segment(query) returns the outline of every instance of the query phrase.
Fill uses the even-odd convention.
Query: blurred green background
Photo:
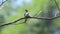
[[[58,9],[54,0],[9,0],[6,2],[1,6],[0,7],[0,24],[3,24],[12,22],[20,18],[24,17],[25,8],[26,9],[29,11],[29,12],[31,16],[38,17],[50,17],[48,18],[53,17],[55,17],[60,15],[60,13]],[[14,24],[3,26],[5,27],[0,27],[0,34],[60,34],[60,18],[56,18],[58,19],[50,20],[42,20],[38,19],[40,20],[36,19],[28,19],[27,23],[26,21],[27,24],[26,24],[22,22],[24,22],[24,20],[22,20]],[[59,8],[60,6],[60,0],[56,0],[58,4]],[[22,23],[24,24],[19,24]],[[6,0],[4,0],[4,1],[5,1]]]

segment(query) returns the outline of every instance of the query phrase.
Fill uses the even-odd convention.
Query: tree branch
[[[3,2],[3,0],[2,1],[2,3],[0,5],[1,6],[7,1],[9,0],[7,0]]]
[[[0,27],[8,25],[13,24],[25,18],[21,18],[17,20],[6,24],[0,25]]]
[[[8,25],[13,24],[23,19],[27,19],[25,18],[21,18],[13,22],[11,22],[6,24],[0,25],[0,27]],[[42,18],[32,17],[27,17],[29,18],[38,19],[49,20],[51,18],[40,17]]]
[[[55,16],[57,17],[52,17],[51,20],[58,19],[56,18],[60,18],[60,16]]]
[[[39,17],[41,18],[33,17],[27,17],[29,18],[36,19],[47,20],[52,20],[60,17],[60,16],[56,16],[58,17],[47,18],[49,17]],[[8,25],[13,24],[23,19],[27,19],[25,18],[21,18],[17,20],[6,24],[0,25],[0,27]]]

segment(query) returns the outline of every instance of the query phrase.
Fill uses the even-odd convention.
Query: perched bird
[[[26,18],[30,17],[28,10],[25,10],[24,17]]]
[[[29,17],[30,17],[28,10],[25,10],[24,16],[25,20],[25,24],[27,20],[28,18]]]

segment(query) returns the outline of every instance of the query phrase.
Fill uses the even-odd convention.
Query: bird
[[[29,17],[30,17],[28,10],[25,10],[24,16],[25,20],[26,21],[24,22],[25,24],[28,18]]]

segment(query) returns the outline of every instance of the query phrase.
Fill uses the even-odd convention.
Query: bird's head
[[[28,12],[28,10],[24,10],[27,12]]]

